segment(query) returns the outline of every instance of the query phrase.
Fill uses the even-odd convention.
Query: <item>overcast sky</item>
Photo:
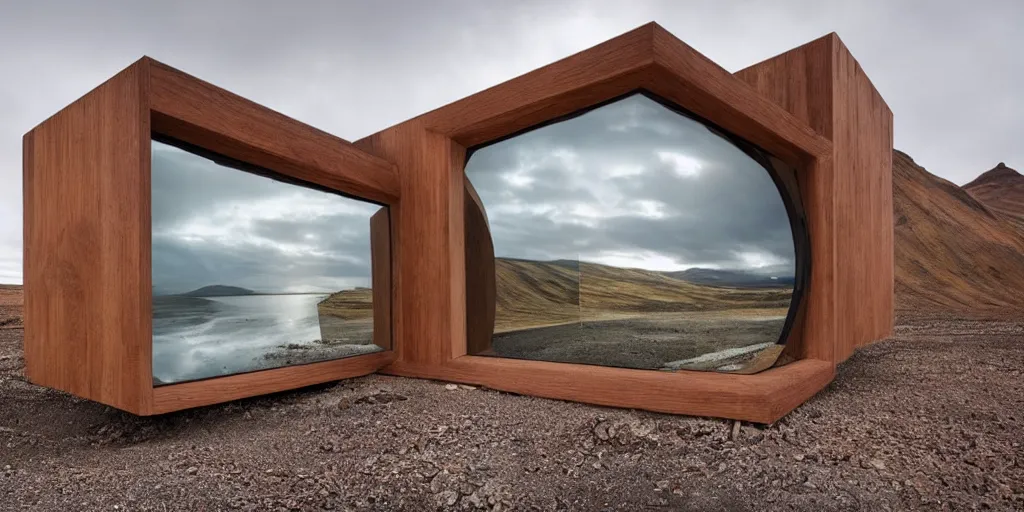
[[[1024,167],[1024,97],[1019,93],[1024,82],[1024,38],[1018,30],[1024,20],[1024,1],[873,1],[853,2],[798,0],[784,2],[730,1],[595,2],[571,1],[480,2],[476,1],[337,2],[187,1],[163,2],[0,1],[0,282],[21,282],[21,137],[26,131],[145,54],[341,137],[353,140],[583,49],[649,21],[656,21],[728,70],[734,71],[835,30],[855,55],[896,114],[895,145],[935,173],[961,185],[1001,161],[1018,168]]]
[[[238,286],[264,293],[331,292],[358,286],[370,287],[369,219],[381,206],[316,190],[309,189],[221,166],[209,160],[162,143],[154,143],[152,174],[152,278],[155,294],[183,293],[208,285]]]
[[[642,95],[633,95],[575,118],[538,129],[475,151],[465,170],[485,207],[497,256],[542,260],[566,259],[601,263],[623,267],[670,271],[699,267],[747,271],[768,276],[793,277],[795,256],[792,232],[785,206],[767,170],[731,143],[696,121],[672,111]]]

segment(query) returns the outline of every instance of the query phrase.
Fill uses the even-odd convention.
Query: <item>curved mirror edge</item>
[[[467,220],[467,332],[469,354],[632,368],[753,373],[775,365],[795,327],[799,329],[810,265],[808,236],[795,169],[760,149],[642,90],[471,150],[466,165],[466,184],[479,201],[466,203],[466,214],[483,218],[475,233]],[[567,211],[569,224],[597,217],[626,201],[656,218],[668,202],[643,194],[644,183],[628,185],[622,178],[643,182],[640,166],[614,159],[615,144],[606,137],[610,131],[633,141],[624,153],[656,155],[662,171],[669,166],[680,181],[717,168],[707,157],[715,151],[690,142],[685,151],[657,142],[642,149],[643,134],[677,135],[688,130],[710,148],[731,148],[723,160],[760,172],[759,178],[746,180],[757,187],[739,187],[749,198],[774,197],[775,237],[789,247],[778,250],[781,275],[753,274],[761,283],[741,282],[748,277],[731,276],[733,283],[707,283],[707,279],[721,279],[737,268],[691,266],[683,270],[659,269],[657,246],[633,240],[619,247],[650,252],[648,259],[628,251],[594,251],[593,231],[572,236],[549,221]],[[473,314],[482,310],[479,290],[488,288],[481,251],[471,252],[472,238],[492,240],[495,304],[493,327],[486,325],[488,317]],[[595,161],[604,169],[587,179],[594,183],[618,182],[613,192],[566,179],[566,160],[594,172]],[[682,304],[684,295],[718,289],[718,295],[741,300],[732,306],[710,297],[705,304]],[[560,258],[525,254],[553,239],[563,241]],[[576,266],[574,279],[553,279],[550,274],[553,266],[569,267]],[[590,200],[567,204],[545,202],[546,197],[578,194]],[[773,262],[750,250],[742,256],[764,271]],[[676,279],[669,288],[690,287],[690,292],[676,292],[676,300],[665,300],[665,277]],[[746,230],[739,228],[738,249],[751,249]],[[600,128],[605,138],[581,128],[583,122]],[[639,234],[646,230],[617,228],[613,233]],[[626,189],[641,190],[634,198],[620,192]],[[655,229],[663,238],[672,239],[671,232]],[[540,305],[535,294],[555,302]],[[685,350],[664,348],[672,344],[689,346]],[[537,243],[524,234],[530,226]],[[621,216],[604,216],[621,224]],[[709,165],[695,169],[697,160]],[[577,286],[575,297],[567,291]],[[550,160],[561,160],[561,169]]]

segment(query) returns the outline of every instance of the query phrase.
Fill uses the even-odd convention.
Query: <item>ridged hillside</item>
[[[1001,162],[994,168],[984,173],[974,180],[963,187],[968,192],[997,213],[1003,215],[1013,223],[1018,230],[1024,233],[1024,176]]]
[[[1024,235],[1010,220],[957,185],[929,173],[904,153],[895,151],[893,165],[897,310],[903,314],[954,314],[959,316],[1014,317],[1024,312]]]
[[[498,258],[496,265],[497,285],[496,331],[502,331],[510,329],[572,322],[614,316],[629,316],[641,313],[699,311],[759,308],[787,308],[792,291],[786,288],[746,289],[697,285],[659,272],[639,269],[627,269],[592,263],[569,261],[553,261],[545,262]]]

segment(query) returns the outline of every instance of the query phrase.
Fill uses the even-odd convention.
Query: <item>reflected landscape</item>
[[[370,353],[383,350],[374,343],[371,279],[370,218],[382,208],[368,203],[283,182],[226,166],[165,143],[152,141],[153,384],[167,384]]]
[[[580,115],[479,149],[470,156],[465,173],[485,213],[493,244],[496,306],[493,339],[475,354],[646,369],[751,372],[771,366],[781,352],[783,334],[793,301],[797,270],[794,236],[785,202],[767,169],[733,143],[697,121],[673,111],[639,93]],[[478,237],[467,232],[467,246]],[[467,278],[467,287],[484,286]]]

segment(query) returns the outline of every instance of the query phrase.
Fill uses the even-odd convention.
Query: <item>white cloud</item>
[[[653,19],[727,69],[736,70],[833,31],[838,32],[895,113],[895,144],[937,174],[962,184],[1001,161],[1024,168],[1024,148],[1017,139],[1024,130],[1024,97],[1018,93],[1024,74],[1017,51],[1023,41],[1017,25],[1024,16],[1024,3],[1009,1],[969,2],[823,2],[799,0],[772,3],[704,1],[605,1],[439,2],[276,2],[253,0],[138,2],[129,0],[88,2],[39,0],[30,2],[0,2],[0,46],[13,50],[0,53],[0,198],[0,244],[5,271],[19,275],[21,235],[21,135],[145,53],[239,94],[346,139],[358,138],[577,52]],[[636,123],[627,117],[619,123],[628,128]]]
[[[656,154],[661,162],[670,165],[678,176],[683,177],[695,177],[700,174],[701,164],[699,160],[691,156],[672,151],[658,151]]]

